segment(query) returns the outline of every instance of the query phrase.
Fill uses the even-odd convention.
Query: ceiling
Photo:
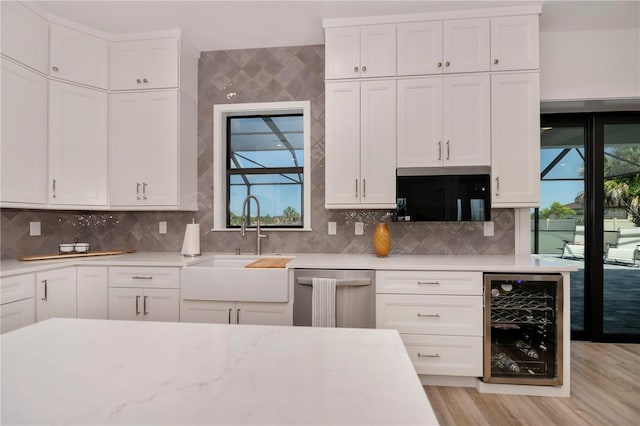
[[[264,0],[256,1],[235,0],[231,1],[86,1],[35,1],[31,2],[44,11],[65,19],[114,35],[139,32],[156,31],[179,28],[198,50],[203,51],[323,44],[322,19],[363,16],[390,15],[519,5],[542,4],[543,10],[540,26],[541,31],[567,31],[591,29],[630,28],[640,28],[640,1],[507,1],[430,1],[424,0],[402,1],[309,1],[305,0],[273,1]]]

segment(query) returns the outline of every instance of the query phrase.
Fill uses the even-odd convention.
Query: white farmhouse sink
[[[181,275],[181,299],[188,300],[241,301],[248,302],[288,302],[288,270],[284,268],[245,268],[246,265],[260,258],[259,256],[216,256],[215,258],[182,268]]]

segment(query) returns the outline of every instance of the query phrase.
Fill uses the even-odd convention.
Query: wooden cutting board
[[[18,260],[24,261],[47,260],[52,260],[70,258],[86,257],[101,256],[116,255],[130,253],[134,253],[136,250],[113,250],[109,251],[98,251],[82,253],[69,253],[55,254],[35,255],[19,257]]]
[[[287,263],[294,258],[285,258],[280,257],[276,258],[263,258],[255,261],[249,264],[245,265],[245,268],[285,268]]]

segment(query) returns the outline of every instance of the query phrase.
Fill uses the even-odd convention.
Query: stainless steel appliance
[[[312,326],[312,278],[331,278],[336,279],[336,327],[365,328],[375,328],[375,287],[374,283],[375,275],[373,270],[332,270],[310,269],[296,269],[294,273],[294,301],[293,326]]]
[[[563,358],[563,282],[561,274],[484,274],[485,315],[484,350],[484,382],[496,383],[544,385],[562,386],[563,368],[562,362]]]

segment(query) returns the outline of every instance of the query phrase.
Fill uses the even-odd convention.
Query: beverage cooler
[[[562,274],[499,274],[484,274],[485,321],[484,344],[484,366],[483,381],[491,383],[562,386],[563,357],[562,336],[563,325],[562,298],[563,290]]]

